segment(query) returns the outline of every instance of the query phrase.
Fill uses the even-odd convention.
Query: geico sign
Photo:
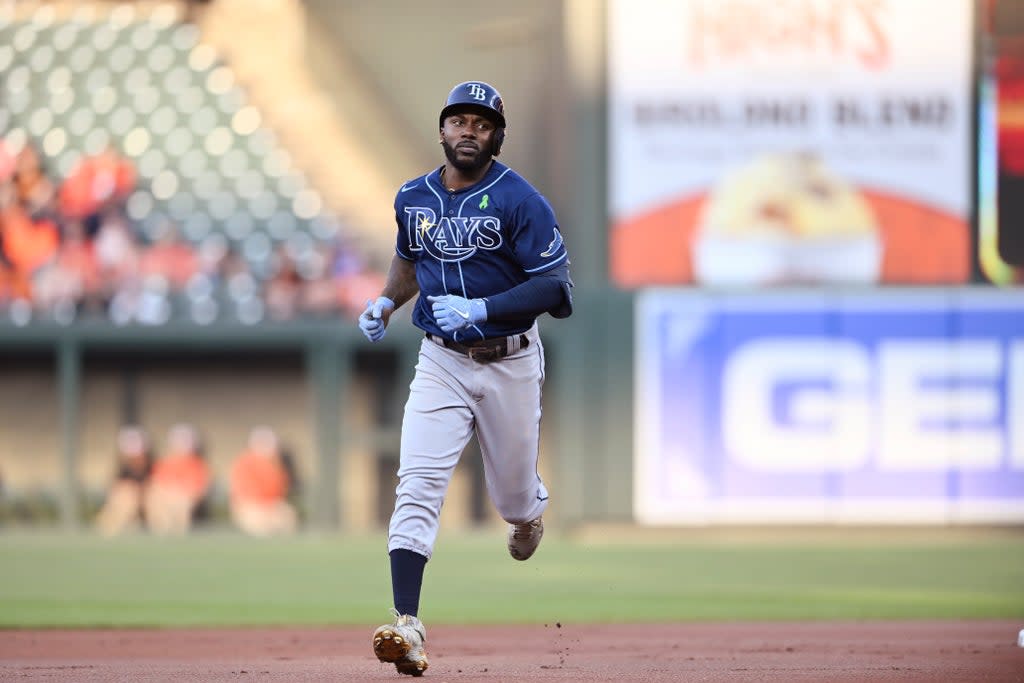
[[[722,428],[724,445],[730,458],[750,469],[769,471],[852,471],[867,468],[888,471],[960,469],[977,470],[1024,469],[1024,340],[972,339],[950,340],[881,340],[870,349],[857,341],[804,337],[796,338],[764,338],[744,344],[726,358],[722,384]]]

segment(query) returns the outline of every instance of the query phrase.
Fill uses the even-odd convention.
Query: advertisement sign
[[[979,42],[980,63],[978,89],[978,263],[981,276],[990,283],[1002,286],[1024,285],[1024,6],[1015,0],[987,0],[983,5]]]
[[[963,283],[970,277],[972,0],[747,0],[609,0],[609,135],[610,267],[612,280],[627,288],[661,284],[752,285],[799,283]]]
[[[1000,290],[891,290],[853,294],[822,290],[781,291],[777,294],[715,295],[693,291],[649,289],[639,297],[636,334],[637,368],[635,511],[639,523],[674,524],[722,522],[1024,522],[1024,299]]]

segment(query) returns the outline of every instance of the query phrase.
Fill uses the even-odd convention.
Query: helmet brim
[[[494,109],[483,105],[468,103],[456,103],[447,106],[442,109],[439,118],[440,127],[443,127],[445,119],[455,113],[464,111],[478,114],[483,116],[500,128],[506,128],[506,122],[505,117]]]

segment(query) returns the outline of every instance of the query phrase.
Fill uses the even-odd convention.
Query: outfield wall
[[[651,289],[641,297],[636,322],[637,403],[634,508],[639,521],[652,524],[739,523],[1017,523],[1024,522],[1024,299],[1016,293],[977,289],[883,291],[796,291],[759,294],[720,294]]]

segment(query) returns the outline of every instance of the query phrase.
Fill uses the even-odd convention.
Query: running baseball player
[[[388,540],[395,619],[374,632],[373,649],[379,660],[394,663],[399,673],[420,676],[429,667],[424,645],[426,630],[418,615],[424,568],[434,549],[444,495],[461,454],[475,430],[481,449],[488,492],[501,517],[508,522],[507,548],[515,560],[530,559],[541,541],[548,493],[537,471],[544,355],[536,320],[543,312],[562,319],[573,312],[568,254],[553,211],[546,199],[520,175],[497,160],[505,136],[506,122],[502,98],[496,88],[479,80],[456,84],[440,113],[438,128],[446,162],[433,171],[405,183],[396,194],[397,245],[382,294],[361,313],[358,324],[371,343],[383,338],[392,312],[418,295],[412,313],[413,325],[425,331],[403,419],[395,510],[390,521]]]

